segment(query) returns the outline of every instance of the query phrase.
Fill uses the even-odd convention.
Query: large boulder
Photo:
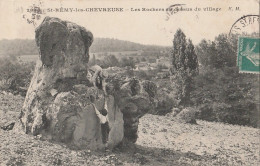
[[[52,140],[65,143],[72,146],[80,148],[100,149],[105,147],[112,148],[125,140],[135,142],[137,138],[137,129],[140,117],[144,115],[151,108],[151,102],[156,92],[151,91],[155,87],[147,83],[143,84],[138,80],[132,79],[123,81],[120,85],[114,80],[107,82],[106,86],[97,87],[93,82],[93,78],[88,70],[89,52],[89,48],[93,40],[93,36],[91,32],[80,26],[74,23],[61,20],[57,18],[46,17],[36,30],[36,43],[38,47],[40,56],[37,62],[33,78],[32,78],[24,103],[16,129],[22,128],[22,130],[28,134],[37,135],[41,135],[43,139]],[[101,122],[103,122],[98,115],[97,110],[102,114],[102,110],[106,110],[108,122],[108,131]],[[108,90],[101,89],[104,87]]]
[[[120,110],[115,107],[113,96],[105,96],[103,91],[93,86],[87,76],[88,70],[89,48],[93,40],[93,36],[91,32],[80,26],[70,22],[61,20],[57,18],[46,17],[40,26],[36,30],[36,41],[39,51],[40,57],[36,65],[35,71],[28,90],[20,117],[20,125],[27,134],[37,135],[41,134],[43,138],[66,143],[78,147],[95,149],[102,148],[106,145],[102,140],[101,124],[94,110],[93,103],[100,110],[104,109],[105,99],[107,100],[110,131],[108,138],[108,144],[112,147],[121,142],[123,138],[123,115]]]

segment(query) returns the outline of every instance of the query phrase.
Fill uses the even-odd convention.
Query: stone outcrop
[[[123,113],[124,127],[124,138],[123,140],[128,142],[135,143],[138,137],[137,133],[138,129],[139,119],[145,114],[149,111],[155,108],[155,98],[157,95],[157,89],[156,84],[150,81],[143,81],[133,78],[126,78],[126,80],[124,76],[118,74],[117,76],[112,76],[107,80],[106,91],[114,97],[115,104],[118,109]]]
[[[114,81],[107,82],[106,86],[101,86],[107,88],[106,93],[104,89],[96,87],[89,75],[88,69],[89,53],[89,48],[93,40],[93,36],[91,32],[80,26],[71,22],[61,20],[57,18],[46,17],[36,30],[36,43],[38,47],[40,56],[37,62],[34,74],[29,87],[20,116],[20,122],[17,128],[20,126],[27,134],[37,135],[41,134],[43,139],[58,141],[80,148],[100,149],[106,146],[112,148],[124,140],[135,142],[137,138],[137,130],[139,118],[147,112],[151,107],[151,99],[154,97],[152,92],[147,90],[148,85],[144,86],[137,80],[131,79],[119,85]],[[107,136],[107,142],[104,142],[104,134],[102,128],[101,122],[96,113],[94,105],[98,111],[106,110],[109,121],[109,132]]]

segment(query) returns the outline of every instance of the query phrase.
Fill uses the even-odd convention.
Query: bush
[[[136,65],[135,67],[136,63],[134,59],[130,57],[129,58],[123,57],[120,62],[120,66],[123,67],[129,67],[133,69],[136,67]]]
[[[139,71],[135,71],[135,75],[137,78],[146,80],[150,78],[149,77],[146,72],[146,71],[141,70]]]
[[[34,63],[24,63],[18,62],[17,58],[13,56],[9,57],[1,58],[0,61],[1,64],[0,69],[0,90],[8,91],[13,93],[17,93],[22,92],[24,95],[24,91],[28,88],[32,76],[32,72],[34,68]]]
[[[105,59],[96,59],[94,55],[93,57],[89,62],[89,66],[98,65],[104,69],[110,67],[117,67],[121,64],[119,64],[119,60],[114,56],[116,55],[107,55],[103,58]]]
[[[178,113],[174,119],[179,122],[183,123],[187,123],[196,124],[195,113],[196,115],[197,110],[193,109],[195,108],[188,107],[186,108],[185,108],[179,113]]]
[[[165,99],[159,100],[158,103],[157,108],[156,106],[155,113],[153,114],[160,115],[165,115],[170,112],[172,111],[172,107],[175,105],[172,103],[172,99],[171,99],[167,96],[165,96]]]
[[[224,122],[232,124],[245,125],[256,127],[259,126],[258,117],[259,119],[259,76],[250,74],[240,74],[236,65],[237,36],[229,36],[225,34],[219,34],[213,42],[202,40],[196,49],[201,66],[200,75],[196,77],[191,97],[193,104],[199,108],[201,112],[199,113],[198,118],[210,121]]]
[[[166,115],[168,113],[172,112],[172,108],[177,104],[175,104],[173,99],[171,95],[166,92],[162,92],[161,89],[160,89],[157,95],[157,102],[156,107],[153,113],[152,111],[151,114],[160,115]]]
[[[211,69],[197,77],[196,76],[194,90],[192,93],[192,100],[195,106],[198,106],[201,111],[198,118],[205,120],[223,122],[232,124],[245,125],[257,127],[258,120],[259,114],[257,106],[259,99],[259,89],[258,76],[245,74],[239,74],[237,67],[227,67],[220,69]]]

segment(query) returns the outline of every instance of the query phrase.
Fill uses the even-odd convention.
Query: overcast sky
[[[28,39],[33,39],[35,26],[29,24],[22,17],[24,14],[27,19],[32,15],[25,10],[34,4],[39,5],[42,9],[55,8],[79,8],[83,9],[90,8],[103,8],[112,7],[123,8],[124,12],[61,12],[47,12],[41,17],[48,16],[58,17],[82,25],[93,33],[95,37],[102,37],[113,38],[135,42],[143,44],[150,44],[170,46],[175,32],[179,27],[183,30],[187,37],[191,39],[196,45],[202,38],[213,40],[215,36],[221,33],[228,33],[233,23],[241,17],[245,15],[254,14],[259,14],[259,0],[213,0],[181,0],[134,1],[136,0],[122,1],[114,0],[110,1],[78,0],[74,1],[56,0],[51,0],[43,1],[41,5],[38,0],[0,0],[0,39],[13,39],[17,38]],[[161,8],[165,9],[173,4],[187,4],[182,7],[192,9],[192,11],[184,11],[172,14],[167,21],[166,11],[138,11],[131,11],[131,8],[135,9],[150,8]],[[204,11],[205,7],[221,8],[221,11]],[[194,11],[195,7],[200,7],[202,11]],[[229,10],[229,7],[232,7],[233,11]],[[239,10],[234,9],[239,6]]]

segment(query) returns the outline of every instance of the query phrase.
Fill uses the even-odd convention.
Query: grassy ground
[[[254,166],[259,164],[259,150],[260,144],[259,136],[260,130],[253,128],[201,121],[197,121],[198,125],[183,124],[172,121],[171,117],[163,116],[159,116],[147,114],[140,119],[139,132],[139,136],[136,145],[126,145],[113,151],[101,152],[94,152],[87,149],[83,150],[73,150],[62,144],[45,141],[41,141],[38,137],[22,134],[15,131],[8,131],[0,130],[0,165],[91,165],[170,165],[203,165],[207,166],[212,165],[243,165]],[[23,102],[23,98],[19,96],[14,96],[10,94],[4,94],[0,93],[0,127],[7,122],[14,121],[18,116]]]

